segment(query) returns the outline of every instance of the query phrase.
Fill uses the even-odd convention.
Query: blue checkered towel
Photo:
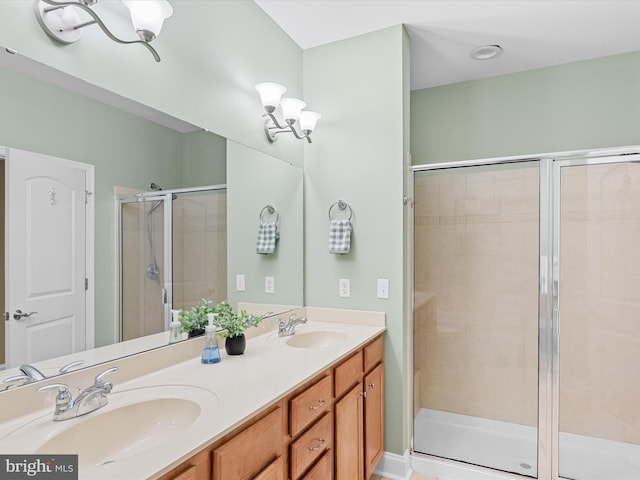
[[[262,222],[259,226],[257,241],[257,254],[270,254],[274,253],[276,245],[276,241],[279,237],[277,224],[273,222],[266,223]]]
[[[328,243],[329,253],[336,254],[345,254],[349,252],[350,248],[352,227],[351,222],[347,219],[338,220],[333,218],[330,222]]]

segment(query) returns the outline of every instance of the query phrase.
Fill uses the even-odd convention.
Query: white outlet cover
[[[382,299],[388,299],[389,297],[389,279],[377,279],[377,298]]]
[[[350,297],[350,279],[339,279],[339,296],[345,298]]]
[[[265,279],[265,293],[270,294],[276,293],[275,292],[275,278],[272,276],[266,276]]]
[[[245,275],[243,274],[237,274],[236,277],[236,291],[245,291],[246,289]]]

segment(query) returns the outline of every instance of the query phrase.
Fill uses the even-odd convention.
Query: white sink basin
[[[323,330],[300,333],[296,333],[285,342],[289,346],[299,348],[319,348],[331,346],[339,344],[347,340],[348,336],[343,332]]]
[[[112,464],[169,443],[181,444],[190,427],[197,422],[208,422],[219,405],[218,397],[210,391],[190,386],[154,386],[109,393],[109,404],[103,408],[77,418],[56,422],[52,421],[53,405],[51,412],[17,428],[0,439],[0,451],[5,453],[66,454],[78,454],[79,472],[101,466]]]

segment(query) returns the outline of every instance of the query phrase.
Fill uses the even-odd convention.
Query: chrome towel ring
[[[353,213],[352,209],[349,204],[341,200],[339,200],[331,205],[329,208],[328,215],[330,220],[333,220],[332,213],[333,208],[337,206],[339,210],[343,211],[348,208],[349,213],[348,220],[350,221],[352,217]]]

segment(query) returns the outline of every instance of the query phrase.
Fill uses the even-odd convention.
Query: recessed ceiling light
[[[499,45],[485,45],[473,49],[470,53],[470,57],[477,60],[487,60],[495,58],[502,54],[503,50]]]

